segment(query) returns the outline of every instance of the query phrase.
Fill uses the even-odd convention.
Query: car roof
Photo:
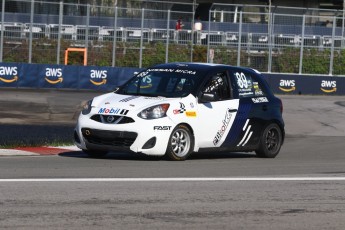
[[[159,64],[153,67],[154,68],[173,68],[173,69],[177,68],[186,69],[190,69],[202,71],[208,71],[214,69],[218,67],[219,68],[223,67],[228,68],[232,68],[246,70],[252,71],[258,74],[260,74],[260,72],[254,69],[246,67],[234,66],[222,64],[207,63],[195,62],[175,62],[171,63]]]

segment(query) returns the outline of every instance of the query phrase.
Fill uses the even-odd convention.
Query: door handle
[[[228,109],[228,112],[233,113],[237,112],[239,110],[235,109]]]

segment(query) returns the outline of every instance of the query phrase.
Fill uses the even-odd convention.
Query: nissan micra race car
[[[169,63],[155,66],[142,71],[114,91],[94,98],[86,103],[79,117],[74,134],[75,143],[81,149],[92,157],[102,157],[110,151],[128,151],[142,153],[147,155],[166,156],[172,160],[185,160],[192,152],[209,151],[226,151],[247,152],[254,151],[258,157],[273,158],[278,154],[283,143],[285,134],[282,113],[283,108],[281,100],[274,96],[263,76],[257,71],[252,69],[215,64],[193,63]]]

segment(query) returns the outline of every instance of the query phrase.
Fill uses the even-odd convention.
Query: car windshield
[[[134,77],[122,86],[116,93],[128,95],[138,95],[145,96],[158,97],[158,96],[171,98],[178,97],[183,97],[187,96],[195,91],[197,83],[196,80],[197,79],[196,72],[185,70],[182,72],[175,69],[163,69],[163,71],[152,71],[155,69],[149,69],[140,73]]]

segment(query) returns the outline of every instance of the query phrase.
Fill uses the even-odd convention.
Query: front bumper
[[[80,115],[75,130],[75,143],[79,148],[87,150],[88,149],[115,151],[127,151],[145,153],[143,154],[161,156],[165,154],[171,132],[175,126],[168,117],[152,120],[146,120],[138,118],[135,123],[119,124],[106,124],[95,121],[89,118],[89,115]],[[170,126],[170,130],[156,130],[153,128],[158,126]]]
[[[84,139],[89,143],[95,145],[103,145],[112,146],[125,149],[130,147],[134,142],[138,135],[138,134],[134,132],[114,131],[102,130],[86,128],[82,128],[81,131],[82,134]]]

